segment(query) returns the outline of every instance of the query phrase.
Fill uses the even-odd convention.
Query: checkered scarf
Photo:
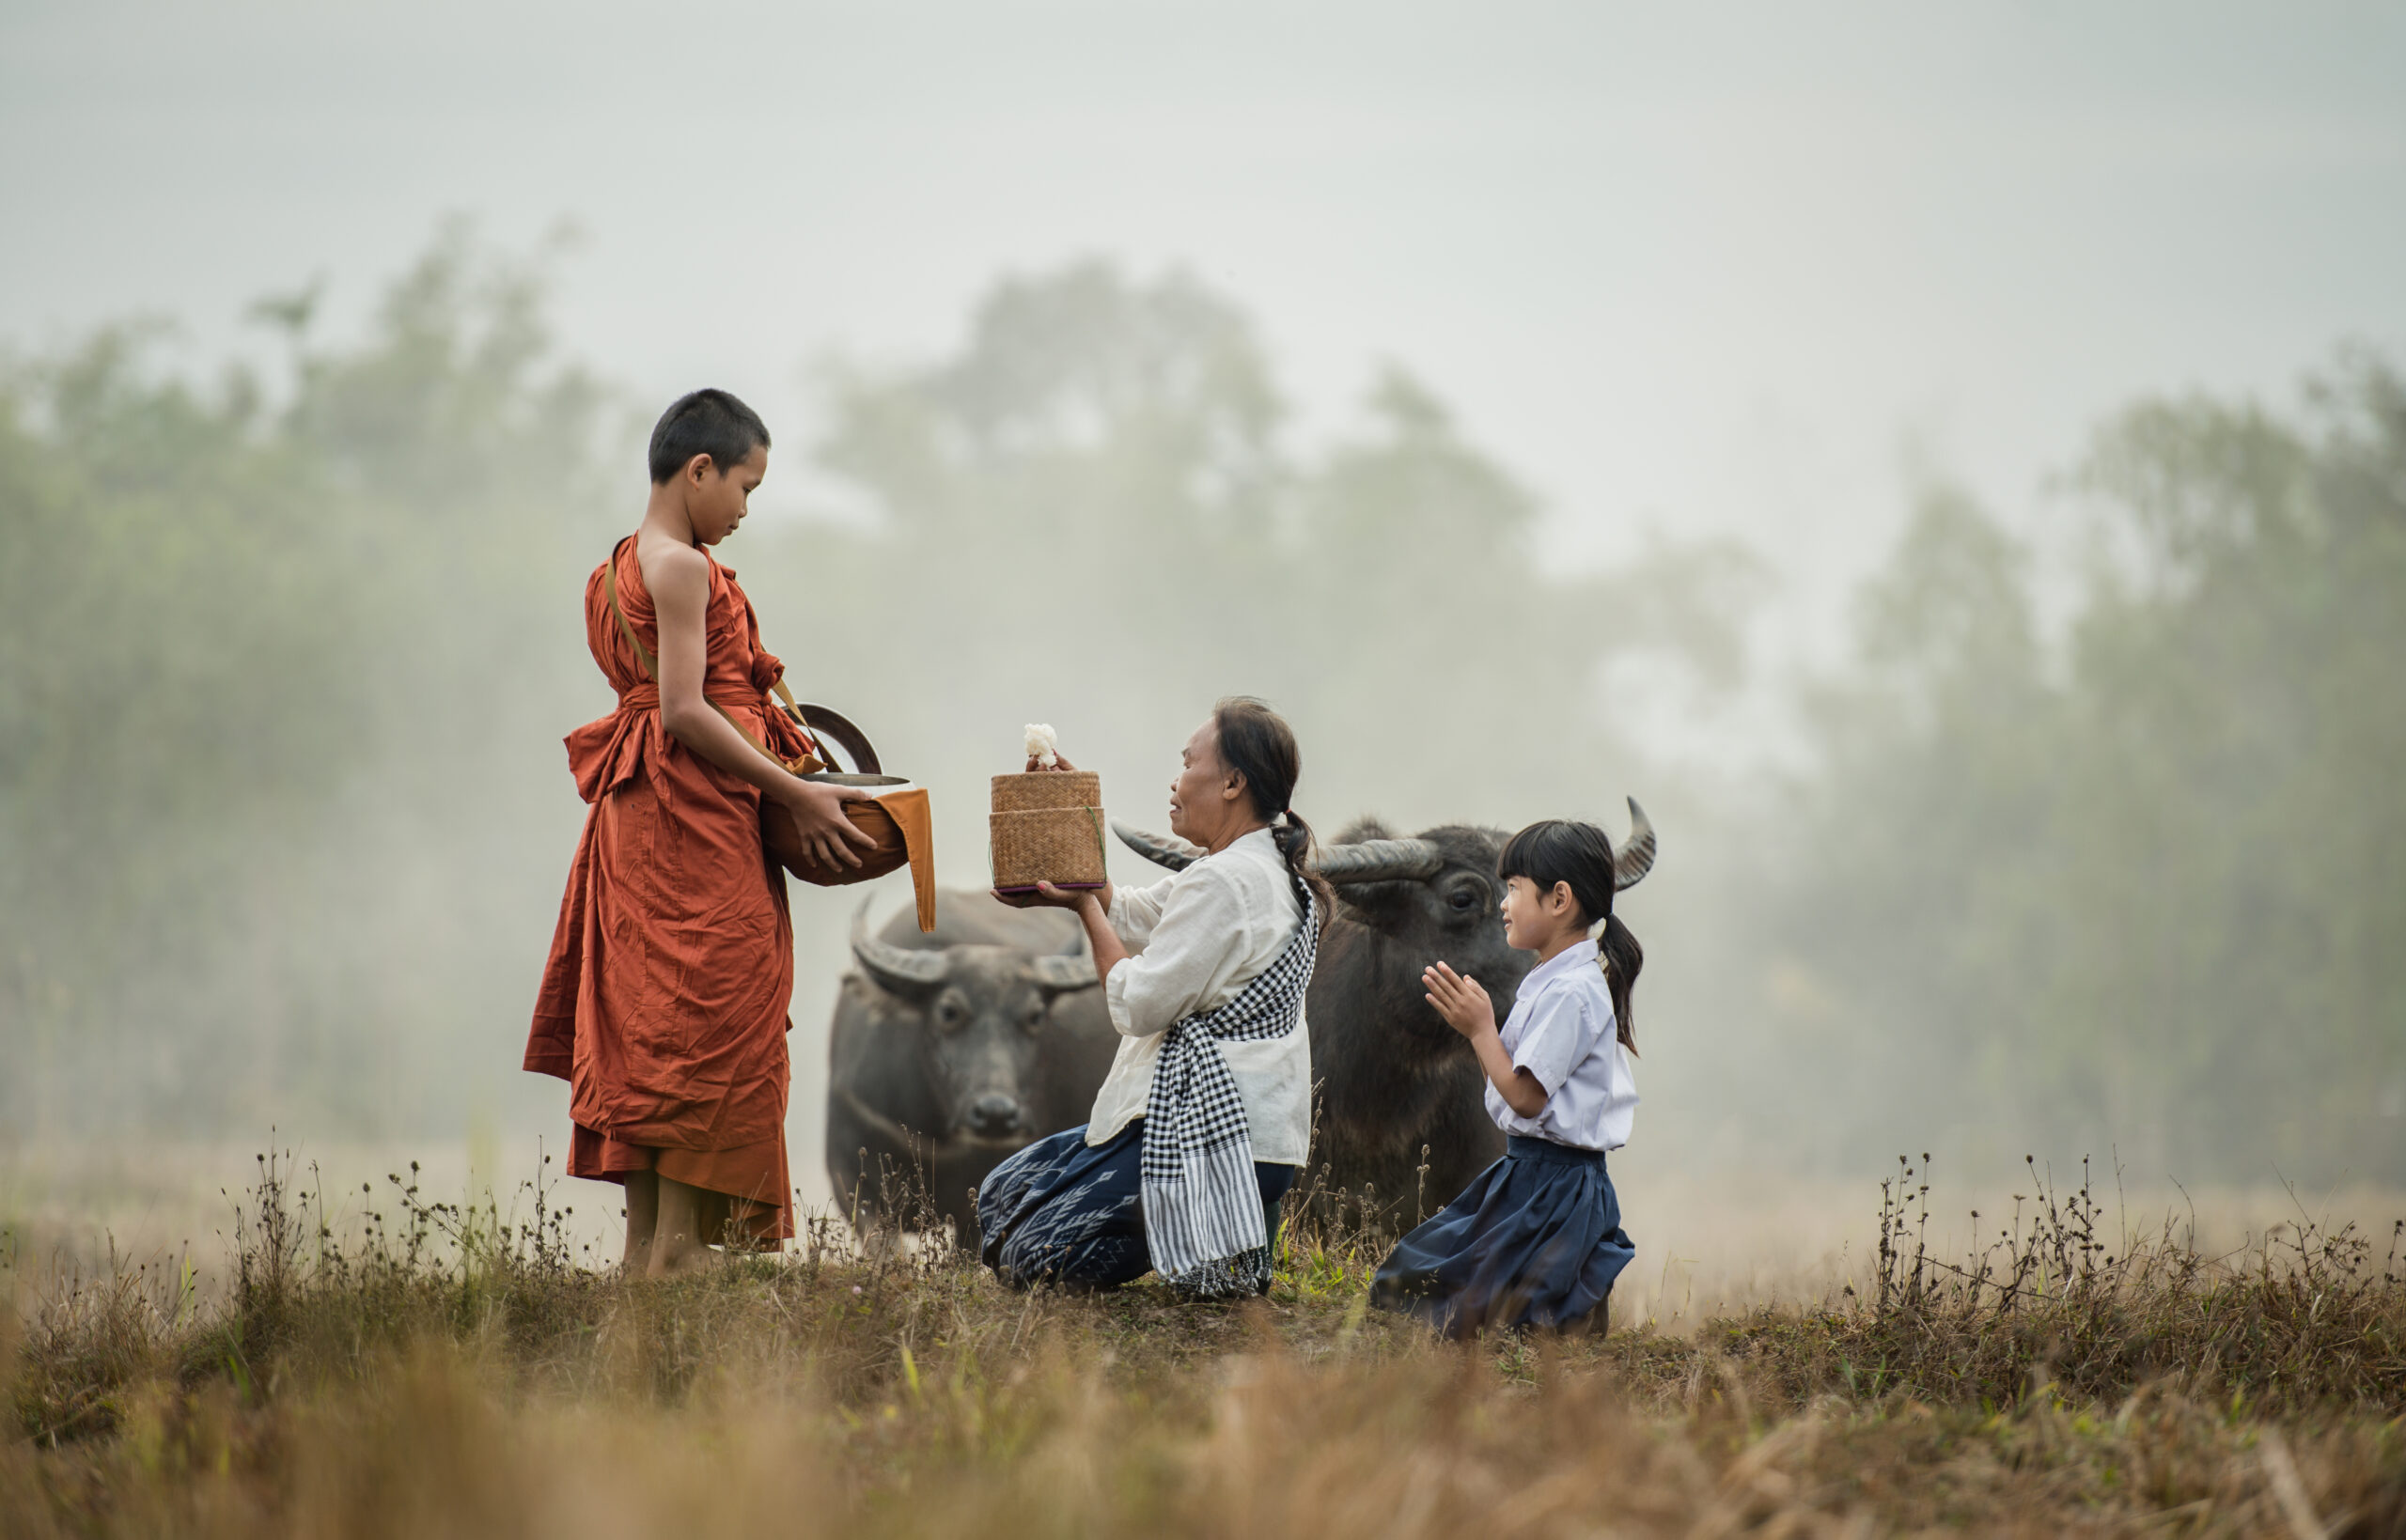
[[[1149,1091],[1141,1146],[1141,1196],[1150,1258],[1156,1273],[1185,1293],[1207,1298],[1258,1295],[1269,1286],[1271,1259],[1246,1113],[1217,1042],[1268,1040],[1285,1036],[1299,1023],[1316,958],[1319,935],[1317,902],[1307,883],[1295,879],[1303,924],[1273,962],[1224,1005],[1182,1019],[1167,1029]]]

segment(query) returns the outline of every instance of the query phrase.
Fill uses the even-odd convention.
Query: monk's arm
[[[691,548],[670,545],[647,559],[639,549],[645,582],[654,600],[659,643],[658,662],[663,727],[680,742],[712,764],[739,777],[789,807],[805,841],[824,863],[862,864],[852,848],[871,848],[876,841],[843,816],[842,803],[871,795],[862,790],[803,781],[755,748],[732,723],[706,701],[708,560]]]

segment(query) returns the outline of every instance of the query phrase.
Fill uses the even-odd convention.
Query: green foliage
[[[324,488],[318,465],[259,428],[246,392],[208,400],[180,382],[145,379],[140,334],[116,329],[23,380],[0,410],[0,488],[7,544],[0,573],[0,899],[10,921],[3,1009],[23,1028],[32,1073],[9,1077],[7,1115],[22,1125],[39,1118],[48,1072],[79,1057],[96,1036],[123,1050],[119,1021],[136,1004],[112,984],[128,962],[150,976],[204,971],[227,908],[240,905],[243,853],[271,838],[279,820],[322,810],[333,791],[336,750],[367,721],[341,682],[365,660],[338,596],[313,589],[312,577],[339,563],[341,532],[314,515]],[[292,710],[294,697],[320,703],[314,711]]]
[[[1822,772],[1803,791],[1790,883],[1769,902],[1789,1023],[1817,1034],[1836,1075],[1872,1094],[1942,1082],[1980,1097],[1990,1151],[2027,1138],[2112,1142],[2143,1171],[2264,1177],[2267,1155],[2294,1177],[2377,1176],[2406,1165],[2406,957],[2393,941],[2406,922],[2406,388],[2388,367],[2359,358],[2316,386],[2302,422],[2203,399],[2139,404],[2100,430],[2079,482],[2094,500],[2096,563],[2060,660],[2039,640],[2024,552],[1959,491],[1930,489],[1861,610],[1862,668],[1819,701]]]
[[[551,353],[540,265],[497,258],[454,229],[392,285],[362,341],[315,343],[310,292],[257,307],[291,343],[290,381],[274,411],[244,374],[210,392],[161,371],[132,331],[19,373],[0,407],[0,490],[7,514],[0,636],[0,913],[8,918],[0,1011],[30,1070],[0,1084],[0,1112],[24,1129],[140,1126],[190,1132],[280,1120],[354,1132],[449,1125],[510,1095],[517,1036],[581,811],[560,766],[558,735],[608,706],[584,648],[577,597],[586,572],[640,511],[634,446],[603,390]],[[1330,825],[1372,809],[1431,820],[1610,807],[1595,759],[1621,757],[1593,690],[1597,663],[1632,645],[1734,652],[1734,630],[1707,554],[1667,550],[1611,579],[1543,573],[1529,546],[1533,502],[1408,379],[1381,381],[1363,434],[1315,459],[1293,453],[1263,346],[1232,304],[1182,277],[1141,283],[1095,263],[997,286],[951,355],[924,367],[836,378],[820,465],[871,510],[868,524],[756,521],[729,549],[799,689],[867,722],[891,762],[936,786],[945,876],[979,879],[984,776],[1010,765],[1024,720],[1051,716],[1141,820],[1193,722],[1222,692],[1263,692],[1292,711],[1313,751],[1303,806]],[[804,952],[835,950],[847,904],[797,904]],[[1508,630],[1534,677],[1497,689],[1493,641]],[[1505,795],[1465,796],[1464,769],[1509,758]],[[806,975],[796,1016],[822,1009],[824,978]]]
[[[518,995],[556,901],[557,873],[533,885],[515,876],[526,845],[563,851],[554,724],[580,656],[573,594],[590,543],[602,396],[584,376],[546,360],[538,272],[492,260],[454,231],[396,283],[367,340],[344,350],[310,346],[305,303],[283,311],[294,346],[289,399],[269,412],[258,381],[238,371],[211,392],[155,368],[145,331],[117,328],[13,377],[0,401],[0,1016],[13,1072],[0,1080],[0,1118],[26,1135],[102,1125],[192,1132],[268,1117],[295,1098],[357,1130],[461,1116],[429,1105],[450,1076],[445,1050],[486,1034],[496,994]]]
[[[2094,510],[2095,561],[2065,627],[2040,622],[2029,552],[1961,490],[1926,485],[1892,561],[1861,596],[1854,662],[1806,698],[1814,760],[1762,825],[1758,786],[1661,770],[1614,714],[1610,667],[1646,650],[1676,655],[1707,692],[1740,682],[1754,558],[1721,546],[1652,544],[1605,571],[1556,571],[1539,552],[1539,506],[1417,381],[1390,371],[1335,441],[1299,448],[1262,340],[1238,307],[1196,283],[1087,263],[998,284],[945,354],[918,366],[833,373],[814,485],[846,494],[854,518],[753,522],[729,549],[800,691],[868,724],[891,764],[937,787],[939,869],[954,883],[982,875],[984,777],[1009,765],[1023,721],[1052,720],[1123,817],[1148,823],[1182,738],[1216,695],[1255,692],[1290,714],[1308,752],[1298,807],[1327,833],[1367,812],[1401,824],[1616,814],[1621,792],[1641,794],[1666,832],[1664,867],[1632,908],[1656,956],[1648,1092],[1682,1112],[1650,1137],[1718,1124],[1742,1159],[1772,1147],[1834,1165],[1958,1131],[1975,1170],[2039,1143],[2119,1151],[2144,1174],[2329,1177],[2406,1170],[2406,384],[2377,361],[2344,359],[2294,419],[2208,398],[2142,403],[2101,428],[2077,482]],[[497,258],[452,230],[395,282],[361,340],[316,341],[309,293],[259,307],[290,341],[289,379],[198,385],[164,370],[145,329],[120,326],[0,379],[0,1123],[27,1136],[103,1127],[190,1134],[281,1119],[357,1133],[454,1128],[513,1096],[517,1038],[579,817],[557,738],[609,703],[583,646],[579,585],[640,507],[634,422],[549,343],[540,263]],[[821,1010],[850,903],[797,899],[804,1025]]]

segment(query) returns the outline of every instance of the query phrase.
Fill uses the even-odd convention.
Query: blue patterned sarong
[[[981,1182],[976,1200],[982,1259],[1004,1283],[1021,1289],[1043,1283],[1072,1289],[1104,1289],[1134,1281],[1152,1268],[1143,1216],[1141,1161],[1144,1121],[1140,1117],[1102,1145],[1088,1147],[1086,1125],[1038,1140],[1003,1159]],[[1275,1208],[1297,1174],[1292,1165],[1255,1162],[1254,1174],[1273,1243]]]

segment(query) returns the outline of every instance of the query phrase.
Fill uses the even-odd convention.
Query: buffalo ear
[[[1073,924],[1068,927],[1067,943],[1056,953],[1033,957],[1024,968],[1024,975],[1044,994],[1047,1009],[1057,995],[1095,987],[1101,982],[1083,928]]]
[[[1370,922],[1374,928],[1406,914],[1415,894],[1424,890],[1421,883],[1405,880],[1383,880],[1364,882],[1339,882],[1333,885],[1341,910],[1350,910]]]
[[[1024,967],[1030,981],[1050,999],[1057,994],[1081,990],[1098,986],[1101,981],[1090,956],[1082,950],[1078,953],[1033,957]]]

